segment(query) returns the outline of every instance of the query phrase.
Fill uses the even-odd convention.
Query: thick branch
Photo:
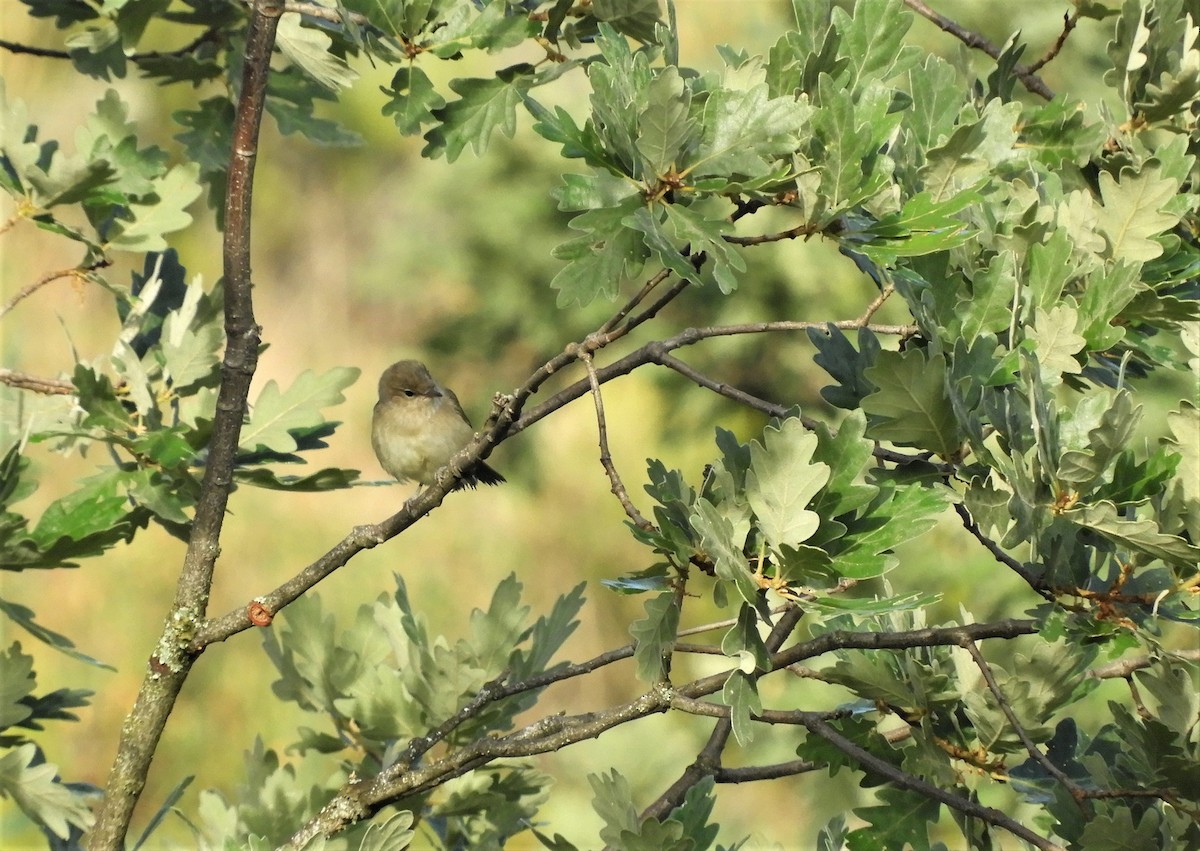
[[[270,63],[281,6],[276,0],[258,0],[248,28],[242,86],[234,126],[225,211],[224,262],[226,346],[207,463],[192,530],[173,606],[131,713],[126,720],[97,821],[87,840],[92,851],[122,849],[132,813],[143,789],[152,760],[168,718],[196,657],[189,647],[190,637],[206,611],[240,432],[245,417],[249,387],[257,362],[259,331],[253,315],[250,274],[250,228],[251,188]]]

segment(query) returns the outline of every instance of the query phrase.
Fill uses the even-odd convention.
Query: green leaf
[[[1129,519],[1122,517],[1119,508],[1109,501],[1103,500],[1090,505],[1080,505],[1061,512],[1061,516],[1075,524],[1096,532],[1119,546],[1163,561],[1185,570],[1193,570],[1200,559],[1200,547],[1190,543],[1181,537],[1162,533],[1157,522],[1152,519]]]
[[[851,78],[847,88],[858,88],[860,81],[886,81],[898,74],[903,73],[917,61],[922,53],[916,46],[902,44],[912,22],[912,15],[899,4],[890,0],[861,0],[854,6],[853,17],[848,17],[840,7],[835,8],[832,15],[834,25],[842,35],[843,46],[840,52],[853,59],[849,67]]]
[[[493,131],[498,128],[511,139],[516,130],[516,108],[533,82],[523,68],[517,67],[499,73],[496,77],[487,79],[472,78],[451,80],[449,86],[460,98],[434,110],[435,117],[441,122],[425,134],[427,143],[421,155],[433,159],[444,154],[449,162],[454,162],[469,143],[478,157],[486,153]]]
[[[678,629],[679,609],[676,604],[674,591],[666,591],[647,600],[644,605],[645,617],[631,624],[629,630],[636,643],[634,657],[637,663],[639,679],[651,683],[657,683],[664,675],[664,655],[670,653]]]
[[[279,20],[276,33],[276,44],[285,57],[326,88],[333,90],[350,87],[358,76],[348,65],[344,59],[330,52],[332,41],[329,36],[317,29],[302,26],[302,16],[297,13],[284,13]]]
[[[999,100],[991,100],[985,108],[979,120],[959,126],[946,141],[926,153],[926,165],[919,171],[922,184],[933,200],[942,201],[977,185],[981,180],[986,179],[993,168],[1013,156],[1019,123],[1020,105],[1015,102],[1005,103]]]
[[[881,801],[879,805],[854,808],[853,814],[867,822],[869,826],[852,831],[848,838],[849,847],[854,850],[872,848],[929,848],[929,830],[938,819],[940,803],[923,795],[890,786],[882,786],[875,792]]]
[[[28,701],[36,685],[36,678],[33,671],[33,658],[21,652],[20,643],[14,642],[8,649],[0,653],[0,671],[3,675],[0,679],[0,730],[4,730],[27,720],[33,713]]]
[[[721,87],[710,93],[705,101],[699,141],[687,171],[692,177],[742,175],[749,177],[763,176],[773,169],[775,160],[790,156],[798,146],[800,135],[813,110],[807,102],[790,96],[771,98],[766,82],[758,82],[743,88],[733,88],[736,82],[728,72],[725,81],[730,87]]]
[[[681,249],[686,246],[693,257],[703,251],[708,261],[699,271],[701,282],[715,281],[723,294],[728,294],[737,288],[736,273],[745,272],[746,264],[735,247],[723,238],[733,227],[725,220],[709,219],[695,209],[681,204],[665,204],[666,224],[673,230],[675,243],[665,243],[656,237],[660,234],[656,228],[646,232],[643,225],[650,217],[643,207],[635,217],[633,226],[647,234],[647,243],[655,249],[664,265],[675,267],[678,272],[689,271],[687,277],[695,278],[697,270],[682,254]]]
[[[867,242],[854,242],[852,247],[881,265],[892,265],[900,257],[918,256],[948,250],[964,244],[976,234],[967,224],[956,216],[963,210],[980,202],[979,193],[968,190],[936,202],[930,194],[922,192],[907,200],[901,210],[884,216],[863,231],[871,240]]]
[[[759,586],[752,577],[742,550],[744,539],[740,541],[735,538],[735,530],[731,521],[705,498],[701,497],[696,500],[690,520],[692,526],[699,535],[703,551],[712,559],[718,579],[733,584],[744,601],[753,605],[758,601]]]
[[[1117,457],[1132,441],[1136,428],[1141,419],[1142,406],[1134,406],[1131,393],[1127,390],[1122,390],[1115,394],[1097,425],[1087,432],[1088,447],[1084,449],[1070,449],[1062,454],[1056,473],[1056,478],[1071,485],[1076,491],[1087,492],[1092,484],[1101,477]],[[1098,393],[1091,398],[1102,404],[1106,401],[1107,394]]]
[[[735,739],[741,747],[746,747],[752,743],[755,733],[754,722],[751,716],[762,712],[762,704],[755,679],[739,670],[732,672],[721,691],[721,702],[730,707],[730,718]]]
[[[593,0],[591,10],[596,19],[612,27],[618,32],[636,39],[644,44],[656,42],[656,25],[661,24],[659,0]]]
[[[913,100],[910,115],[903,126],[915,135],[915,139],[922,149],[930,148],[942,142],[952,131],[966,96],[961,87],[958,73],[952,65],[938,56],[930,54],[925,58],[923,66],[909,70],[908,88]]]
[[[971,281],[970,294],[960,299],[958,303],[958,313],[961,320],[961,335],[968,343],[972,343],[985,333],[997,333],[1009,329],[1013,322],[1013,314],[1018,308],[1017,295],[1016,258],[1012,251],[1004,251],[992,258],[985,270],[976,273]]]
[[[364,834],[358,847],[358,851],[399,851],[409,846],[416,834],[411,828],[414,822],[413,812],[406,810],[394,813],[381,821],[373,820]]]
[[[1193,541],[1200,541],[1200,411],[1195,404],[1185,400],[1180,402],[1179,410],[1167,414],[1167,425],[1171,435],[1163,438],[1163,442],[1179,455],[1178,472],[1170,487],[1170,504],[1182,519],[1184,527]],[[1170,512],[1163,511],[1168,517]]]
[[[636,833],[639,825],[638,816],[633,804],[632,793],[627,780],[615,770],[601,775],[587,775],[594,794],[591,806],[604,823],[599,834],[601,840],[611,845],[621,847],[619,841],[622,832]]]
[[[529,633],[528,648],[514,650],[508,665],[511,679],[518,680],[544,672],[551,659],[580,624],[577,616],[583,605],[586,583],[582,583],[557,599],[549,615],[540,616]]]
[[[45,761],[38,747],[32,743],[25,743],[7,750],[0,758],[0,794],[13,800],[28,817],[62,840],[69,838],[72,827],[83,829],[90,827],[94,820],[86,797],[74,792],[58,779],[58,767]]]
[[[1085,348],[1086,340],[1082,335],[1075,333],[1078,320],[1078,312],[1068,304],[1059,304],[1047,312],[1040,308],[1036,309],[1033,326],[1027,333],[1027,338],[1034,344],[1043,381],[1050,385],[1056,385],[1063,374],[1078,374],[1083,368],[1075,356]]]
[[[1140,286],[1138,282],[1138,268],[1136,264],[1119,261],[1109,268],[1089,276],[1087,288],[1079,305],[1080,331],[1087,341],[1087,351],[1102,352],[1114,346],[1125,337],[1125,329],[1119,325],[1114,325],[1114,321],[1125,307],[1134,299]]]
[[[129,540],[135,531],[119,471],[90,477],[75,491],[53,502],[44,512],[29,537],[41,554],[36,564],[27,566],[76,566],[67,559],[96,555],[119,542]]]
[[[128,208],[132,221],[119,221],[118,234],[109,241],[110,248],[136,252],[163,251],[168,247],[163,235],[188,227],[193,217],[184,211],[201,192],[199,181],[200,169],[194,162],[173,167],[164,177],[155,181],[155,193],[143,202],[131,203]]]
[[[391,81],[391,88],[381,89],[390,99],[382,108],[383,115],[391,116],[402,134],[411,135],[418,133],[423,125],[430,124],[436,120],[435,111],[444,107],[446,102],[437,92],[427,74],[419,66],[400,67]]]
[[[1073,257],[1072,243],[1065,229],[1055,229],[1045,242],[1031,246],[1026,257],[1027,269],[1024,276],[1024,296],[1027,301],[1023,318],[1027,320],[1037,310],[1050,311],[1060,304],[1060,298],[1065,286],[1079,271],[1079,260]]]
[[[652,818],[647,818],[641,822],[636,832],[624,831],[620,834],[618,847],[626,851],[692,851],[694,846],[691,840],[684,840],[682,826],[677,822],[669,820],[660,821]]]
[[[297,492],[320,492],[350,488],[357,483],[360,471],[351,469],[333,468],[325,468],[305,476],[288,475],[280,476],[265,468],[248,469],[244,468],[235,468],[234,473],[235,481],[266,489]]]
[[[647,103],[638,119],[638,134],[635,145],[643,160],[641,172],[645,180],[653,180],[681,167],[695,129],[695,122],[689,115],[691,96],[676,68],[667,67],[653,78],[646,92]]]
[[[830,479],[830,468],[827,464],[811,461],[819,441],[817,436],[808,432],[796,417],[783,421],[778,428],[768,428],[764,431],[763,444],[753,441],[750,446],[752,461],[746,480],[746,495],[765,539],[776,550],[785,545],[796,546],[806,541],[819,526],[820,516],[805,507]]]
[[[1020,131],[1020,145],[1023,150],[1032,151],[1043,164],[1056,171],[1068,164],[1083,166],[1107,140],[1108,132],[1102,122],[1087,123],[1087,115],[1083,103],[1071,96],[1059,95],[1052,101],[1023,113]]]
[[[888,553],[900,544],[918,537],[933,528],[950,502],[950,492],[943,486],[928,487],[919,483],[894,488],[885,488],[862,516],[847,523],[847,533],[839,543],[840,550],[833,555],[833,568],[842,576],[854,579],[865,579],[881,575],[896,565],[897,559]]]
[[[857,351],[842,332],[831,323],[821,331],[810,328],[806,334],[818,352],[813,361],[839,383],[821,388],[821,396],[832,405],[851,411],[857,410],[863,398],[876,391],[876,387],[865,377],[865,370],[875,363],[880,351],[878,339],[868,328],[859,329]]]
[[[874,365],[864,371],[865,378],[880,388],[862,400],[862,409],[873,418],[868,427],[868,434],[873,438],[932,451],[944,458],[954,457],[959,451],[962,441],[952,407],[945,389],[945,361],[941,355],[928,353],[922,349],[911,349],[902,353],[888,351],[880,352]]]
[[[55,649],[77,660],[93,666],[116,671],[114,667],[77,650],[75,644],[69,638],[43,626],[34,620],[34,611],[20,604],[0,599],[0,611],[15,623],[22,627],[34,637]]]
[[[165,377],[169,379],[176,394],[184,394],[195,385],[213,383],[219,371],[220,352],[225,340],[221,312],[222,293],[219,288],[209,295],[204,292],[201,281],[197,275],[188,285],[182,303],[165,317],[162,327],[161,347]]]
[[[739,667],[744,673],[751,674],[756,670],[765,671],[770,667],[769,653],[758,631],[759,622],[755,609],[746,602],[740,606],[736,624],[722,637],[721,650],[726,656],[739,659]]]
[[[574,304],[585,306],[597,297],[615,298],[622,283],[640,270],[650,253],[641,233],[625,227],[623,223],[627,216],[640,210],[642,203],[640,196],[634,194],[623,199],[617,205],[588,211],[573,219],[569,226],[588,234],[559,245],[553,253],[556,258],[569,261],[567,265],[557,273],[550,284],[558,292],[557,303],[560,308]]]
[[[881,152],[887,148],[886,142],[901,121],[901,114],[891,112],[892,91],[873,80],[858,98],[826,74],[821,74],[818,86],[819,108],[810,117],[815,146],[809,158],[821,163],[820,199],[827,199],[826,207],[816,221],[821,224],[830,222],[843,212],[865,202],[880,192],[892,177],[894,162]]]
[[[354,382],[361,372],[356,368],[337,367],[319,377],[309,370],[301,374],[286,392],[281,391],[275,381],[268,382],[255,403],[240,436],[240,447],[247,452],[261,448],[272,451],[288,453],[296,450],[298,445],[290,430],[321,425],[325,421],[320,409],[339,404],[344,401],[341,391]]]
[[[467,14],[470,7],[458,6],[447,16],[447,26],[437,30],[437,37],[429,51],[443,59],[456,58],[464,49],[483,50],[493,53],[517,46],[534,37],[540,28],[537,20],[520,6],[494,2],[484,5],[478,14]]]
[[[827,465],[831,471],[829,480],[818,494],[811,509],[824,518],[832,518],[852,512],[869,503],[878,494],[878,487],[860,482],[859,478],[872,459],[873,443],[865,439],[866,420],[861,411],[855,411],[843,420],[835,436],[824,424],[818,424],[815,433],[818,439],[818,445],[813,455],[813,460]]]
[[[1178,215],[1163,212],[1163,207],[1179,192],[1179,181],[1162,177],[1160,168],[1152,164],[1136,174],[1131,169],[1123,169],[1118,180],[1104,170],[1099,175],[1100,193],[1103,199],[1103,207],[1098,210],[1096,228],[1104,236],[1107,245],[1104,256],[1132,263],[1148,261],[1160,256],[1163,250],[1162,245],[1152,238],[1170,229],[1179,219]]]
[[[685,848],[700,851],[709,848],[719,832],[719,825],[708,823],[716,800],[713,791],[715,782],[711,774],[690,787],[685,794],[684,801],[671,812],[669,819],[683,826],[683,837],[691,839],[693,843]]]

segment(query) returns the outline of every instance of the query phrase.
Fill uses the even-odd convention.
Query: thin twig
[[[961,520],[965,529],[982,544],[997,561],[1006,566],[1020,577],[1037,593],[1045,599],[1052,602],[1056,599],[1052,591],[1046,588],[1042,581],[1017,560],[1003,550],[998,544],[982,533],[981,529],[964,504],[955,502],[954,508]]]
[[[1000,688],[989,665],[974,641],[967,641],[961,645],[971,656],[982,674],[990,692],[1031,758],[1066,788],[1080,810],[1086,814],[1086,809],[1082,801],[1082,789],[1076,784],[1037,747],[1017,717],[1006,696]]]
[[[732,732],[731,718],[727,716],[718,720],[705,744],[693,762],[686,768],[678,779],[641,813],[641,820],[651,818],[662,820],[684,801],[688,790],[708,776],[717,774],[721,769],[721,756]],[[800,608],[792,606],[783,613],[764,642],[769,652],[777,652],[792,634],[804,612]]]
[[[170,51],[151,51],[132,54],[125,58],[134,62],[151,59],[181,57],[193,52],[206,43],[214,39],[220,30],[216,28],[211,28],[206,30],[194,40],[183,47]],[[72,59],[72,53],[67,51],[30,46],[4,40],[0,40],[0,48],[15,54],[23,54],[47,58],[64,59]]]
[[[1028,67],[1029,72],[1036,73],[1049,62],[1056,58],[1064,46],[1067,39],[1078,23],[1078,11],[1071,13],[1064,13],[1064,27],[1053,45],[1041,58]]]
[[[980,50],[997,61],[1001,54],[1001,49],[980,34],[966,29],[956,22],[932,9],[921,0],[904,0],[904,4],[932,22],[942,30],[957,38],[969,47]],[[1027,90],[1048,100],[1053,100],[1054,93],[1029,66],[1018,65],[1012,70]]]
[[[731,768],[717,768],[713,773],[714,781],[719,784],[734,784],[783,778],[822,769],[826,766],[807,760],[799,759],[787,762],[768,765]]]
[[[804,722],[809,731],[823,739],[855,761],[860,767],[900,786],[930,799],[938,801],[972,818],[977,818],[1020,837],[1042,851],[1066,851],[1063,847],[1037,834],[1000,811],[955,794],[906,772],[889,762],[872,754],[843,735],[821,718],[814,714]]]
[[[750,236],[727,235],[723,237],[724,241],[733,244],[743,246],[753,246],[802,237],[810,237],[820,229],[812,223],[806,223],[780,232]]]
[[[605,333],[611,330],[640,304],[658,285],[670,277],[671,273],[669,269],[664,268],[649,279],[638,292],[632,297],[607,321],[600,327],[599,332]]]
[[[86,266],[62,269],[46,273],[36,280],[19,291],[2,306],[0,306],[0,319],[12,310],[23,300],[51,282],[64,278],[71,278],[87,283],[91,278],[91,272],[101,267],[109,265],[109,261],[105,259]]]
[[[655,530],[655,526],[643,516],[633,504],[612,459],[608,441],[606,420],[603,401],[591,353],[584,351],[579,355],[586,368],[591,387],[597,422],[601,464],[609,478],[611,491],[620,503],[626,515],[637,527],[646,531]]]

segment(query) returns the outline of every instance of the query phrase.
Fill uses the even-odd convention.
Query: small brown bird
[[[383,468],[400,482],[414,480],[423,485],[432,484],[438,471],[473,438],[474,431],[454,392],[439,385],[432,377],[424,364],[415,360],[402,360],[388,367],[381,376],[378,387],[379,398],[374,408],[372,423],[372,446]],[[464,472],[452,489],[474,488],[479,483],[495,485],[505,481],[504,477],[481,460]]]

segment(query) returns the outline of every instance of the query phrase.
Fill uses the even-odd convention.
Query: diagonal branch
[[[903,0],[905,5],[930,21],[944,31],[957,38],[969,47],[980,50],[995,60],[1001,56],[1001,49],[982,35],[966,29],[956,22],[932,9],[921,0]],[[1053,100],[1054,93],[1030,66],[1018,65],[1014,68],[1014,73],[1021,81],[1027,90],[1048,100]]]
[[[820,737],[851,758],[864,770],[878,775],[898,786],[944,804],[969,817],[979,819],[1014,834],[1042,851],[1065,851],[1062,846],[1040,836],[1000,811],[952,793],[904,771],[891,763],[867,751],[840,733],[823,719],[813,713],[803,723],[811,733]]]
[[[84,266],[69,268],[48,272],[22,289],[0,307],[0,319],[16,307],[20,302],[51,282],[64,278],[70,278],[82,282],[94,281],[94,277],[90,274],[97,269],[109,265],[110,260],[103,259]]]
[[[1000,688],[989,665],[974,641],[967,641],[961,645],[971,656],[982,674],[989,690],[1031,758],[1067,789],[1077,806],[1087,815],[1083,802],[1083,790],[1076,784],[1037,747],[1021,724],[1004,693]]]
[[[1044,584],[1041,579],[1028,570],[1025,566],[1002,549],[999,545],[984,534],[966,506],[959,502],[954,505],[955,512],[959,515],[965,529],[982,544],[997,561],[1006,566],[1027,583],[1031,588],[1045,599],[1051,602],[1055,601],[1055,596]]]

